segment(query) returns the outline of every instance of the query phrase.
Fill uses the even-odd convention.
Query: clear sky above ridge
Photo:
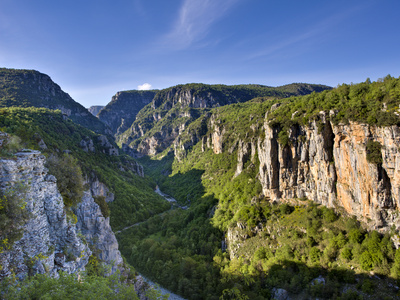
[[[144,88],[161,89],[178,84],[196,82],[230,84],[254,83],[275,86],[296,82],[318,83],[334,86],[342,83],[361,82],[368,77],[374,80],[390,74],[395,77],[400,77],[400,0],[338,0],[334,1],[262,0],[122,0],[109,1],[103,0],[66,1],[33,0],[0,0],[0,67],[23,69],[34,69],[47,74],[78,102],[87,107],[94,105],[106,105],[117,91]]]

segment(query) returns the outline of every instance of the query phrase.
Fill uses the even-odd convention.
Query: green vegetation
[[[107,150],[102,144],[99,135],[68,120],[64,120],[62,114],[58,111],[53,111],[42,108],[24,108],[12,107],[0,109],[0,129],[21,139],[21,148],[40,149],[38,144],[42,139],[48,148],[42,151],[49,157],[54,154],[56,158],[64,151],[70,152],[71,156],[63,156],[59,159],[62,164],[71,170],[75,163],[67,166],[69,160],[76,161],[81,169],[84,177],[92,176],[105,184],[115,196],[115,200],[109,204],[110,212],[110,221],[114,231],[124,227],[144,220],[155,214],[160,213],[170,208],[169,203],[153,192],[156,184],[148,177],[143,178],[136,174],[136,162],[131,158],[125,155],[113,156],[108,155]],[[72,176],[68,175],[69,171],[64,173],[56,168],[52,172],[61,172],[60,176],[66,178],[59,183],[67,184],[66,189],[63,193],[64,199],[73,206],[76,200],[67,199],[80,190],[79,184],[71,190],[72,184],[78,180]],[[85,152],[79,145],[82,140],[92,140],[94,145],[94,152]],[[79,173],[79,169],[75,169],[75,174]],[[74,194],[68,195],[71,191]]]
[[[26,192],[26,187],[23,183],[19,183],[0,190],[0,253],[11,248],[15,241],[19,240],[22,236],[22,226],[26,223],[31,214],[27,211],[25,198]]]
[[[24,70],[0,68],[0,107],[44,107],[52,109],[59,109],[68,114],[73,121],[98,133],[106,133],[107,129],[105,125],[92,115],[81,105],[73,100],[67,93],[63,92],[59,86],[53,82],[49,76],[34,70]]]
[[[118,273],[109,277],[93,276],[80,275],[80,278],[74,274],[61,273],[58,279],[49,277],[43,274],[38,274],[28,278],[23,281],[18,281],[11,277],[5,279],[0,282],[1,298],[6,300],[33,299],[128,299],[139,299],[134,289],[133,285],[127,284],[121,282]]]
[[[77,160],[70,155],[64,154],[63,156],[59,157],[55,155],[51,155],[47,158],[46,162],[46,166],[49,170],[49,173],[55,176],[57,180],[57,186],[62,196],[64,201],[64,205],[68,207],[75,207],[81,201],[83,194],[84,187],[83,186],[83,181],[82,172],[78,164]]]
[[[158,137],[170,132],[179,131],[179,128],[188,126],[200,117],[204,117],[211,107],[223,107],[229,104],[246,102],[257,97],[263,97],[267,99],[276,98],[280,98],[310,93],[313,91],[320,91],[331,88],[326,86],[305,84],[295,84],[279,87],[271,87],[259,85],[235,85],[231,86],[223,85],[210,85],[193,83],[191,84],[179,85],[162,90],[157,93],[152,102],[145,106],[138,114],[130,129],[117,137],[119,144],[125,143],[136,149],[137,148],[145,147],[143,141],[152,136]],[[172,139],[167,137],[157,152],[160,153],[171,145]]]
[[[379,142],[375,141],[369,140],[366,145],[366,157],[369,162],[376,164],[382,164],[383,161],[382,156],[382,151],[381,153],[382,146]]]
[[[326,118],[334,123],[356,121],[380,126],[397,124],[396,112],[400,99],[394,91],[398,89],[399,80],[389,76],[375,83],[368,82],[357,85],[342,85],[336,89],[288,99],[258,98],[245,102],[209,109],[195,109],[201,115],[189,122],[180,137],[180,143],[191,145],[177,161],[168,149],[152,158],[144,158],[140,160],[163,191],[175,197],[181,205],[189,205],[189,210],[173,210],[152,218],[119,234],[118,238],[123,256],[141,272],[173,291],[189,299],[223,299],[234,298],[263,299],[272,297],[274,288],[282,288],[303,298],[341,299],[358,298],[368,295],[382,299],[395,297],[396,291],[393,287],[400,278],[400,255],[392,243],[390,234],[382,235],[376,231],[368,232],[354,219],[303,199],[294,199],[287,203],[273,204],[261,195],[261,186],[257,178],[259,168],[257,152],[245,159],[242,174],[235,176],[239,146],[246,144],[256,144],[259,137],[263,137],[264,118],[267,112],[270,126],[278,127],[279,142],[284,146],[290,144],[289,129],[315,120],[320,131],[326,130],[320,111],[325,111]],[[215,130],[215,125],[224,130],[222,154],[214,154],[204,140]],[[367,144],[368,160],[377,164],[381,163],[381,146],[376,142]],[[178,120],[174,117],[164,117],[175,111],[172,107],[159,122],[165,126]],[[225,251],[224,243],[228,235],[231,242],[230,255]],[[374,99],[377,90],[384,91],[381,98]],[[150,126],[149,133],[154,134],[159,131]],[[366,106],[364,113],[352,113]],[[151,111],[148,106],[141,113],[145,115]],[[380,278],[370,277],[370,271]],[[209,127],[212,119],[214,128]],[[376,119],[368,117],[371,113]],[[147,119],[140,117],[138,121]]]
[[[286,131],[295,124],[306,125],[313,120],[320,121],[322,116],[319,112],[325,112],[328,120],[330,119],[334,124],[343,123],[347,123],[350,121],[365,123],[372,125],[383,126],[400,125],[400,120],[397,114],[400,104],[400,78],[394,78],[389,75],[382,79],[372,83],[368,78],[365,82],[357,84],[343,84],[334,89],[299,97],[292,97],[281,101],[282,105],[268,115],[271,127],[279,127]]]

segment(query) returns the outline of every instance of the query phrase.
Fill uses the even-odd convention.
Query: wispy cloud
[[[234,5],[241,0],[184,0],[179,12],[179,16],[172,29],[163,39],[165,45],[178,49],[183,49],[204,38],[209,32],[213,23],[222,18],[229,10]]]
[[[314,43],[318,43],[318,38],[326,36],[327,31],[328,31],[336,26],[347,18],[358,12],[370,4],[368,2],[367,4],[350,7],[349,9],[337,14],[335,14],[327,18],[320,22],[314,23],[306,28],[303,28],[303,32],[299,34],[297,33],[286,37],[280,41],[269,45],[263,49],[252,53],[247,56],[246,59],[252,60],[260,57],[264,57],[272,55],[282,50],[292,47],[297,44],[304,42]]]

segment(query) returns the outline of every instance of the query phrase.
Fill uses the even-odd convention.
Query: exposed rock
[[[124,91],[116,93],[112,98],[111,102],[106,105],[98,114],[98,118],[112,129],[113,134],[120,134],[127,130],[131,126],[135,119],[138,112],[146,105],[150,103],[153,99],[157,91],[153,90],[145,91],[141,91],[134,90],[130,91]]]
[[[110,202],[114,201],[114,195],[113,193],[109,191],[108,187],[103,183],[98,180],[98,178],[93,175],[91,176],[85,180],[85,184],[89,184],[90,190],[92,197],[96,197],[101,196],[105,197],[105,202]]]
[[[351,122],[347,125],[333,125],[328,121],[318,125],[314,122],[304,126],[292,127],[289,133],[289,145],[282,146],[278,141],[278,128],[271,128],[265,123],[265,138],[258,141],[258,154],[260,162],[259,177],[265,195],[273,200],[305,197],[329,207],[342,207],[349,213],[368,223],[369,228],[386,230],[393,225],[400,229],[400,220],[396,213],[399,208],[400,200],[400,153],[398,145],[400,144],[400,129],[396,126],[382,128]],[[378,142],[382,145],[382,164],[371,163],[367,159],[366,143],[371,140]]]
[[[99,113],[104,107],[105,106],[96,105],[98,106],[92,106],[88,108],[88,110],[93,116],[97,116]]]
[[[325,285],[326,280],[325,279],[321,274],[319,277],[315,278],[311,281],[311,285],[319,285],[317,284]]]
[[[0,131],[0,147],[2,147],[6,145],[8,140],[9,136],[7,133]]]
[[[107,136],[103,135],[100,135],[98,138],[98,139],[101,144],[101,146],[105,148],[105,150],[103,150],[103,152],[108,154],[109,155],[119,155],[119,150],[108,140]]]
[[[242,142],[244,141],[240,140],[238,146],[238,153],[237,151],[238,159],[237,168],[234,177],[238,176],[243,170],[244,164],[249,160],[250,156],[250,152],[252,148],[252,144],[250,143]]]
[[[98,258],[107,264],[111,266],[111,273],[113,273],[117,270],[119,266],[122,267],[123,261],[119,250],[118,249],[118,243],[109,223],[109,218],[104,218],[98,205],[95,203],[93,198],[89,192],[85,192],[81,202],[76,209],[76,214],[78,218],[78,221],[76,225],[77,229],[84,235],[91,248]]]
[[[43,140],[44,139],[40,139],[40,141],[38,143],[39,148],[42,150],[46,150],[47,148],[47,146]]]
[[[289,300],[290,298],[288,292],[284,289],[279,288],[275,288],[273,289],[272,290],[272,299],[277,300]]]
[[[17,159],[0,159],[0,179],[1,189],[6,190],[19,182],[28,188],[24,197],[27,203],[25,208],[31,213],[31,217],[23,227],[23,237],[14,243],[10,250],[7,250],[0,254],[0,262],[2,266],[0,277],[10,276],[13,271],[17,277],[22,278],[29,274],[42,273],[48,273],[52,276],[57,276],[59,269],[71,274],[84,269],[92,252],[79,236],[74,222],[67,220],[62,197],[57,189],[55,177],[47,174],[47,170],[44,166],[45,157],[37,151],[28,151],[15,154]]]
[[[84,139],[82,139],[79,145],[85,152],[95,152],[95,148],[94,145],[93,140],[87,137]]]

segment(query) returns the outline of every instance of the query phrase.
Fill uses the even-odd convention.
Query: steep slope
[[[257,97],[276,97],[280,98],[330,89],[330,87],[320,85],[300,84],[293,84],[276,88],[259,85],[237,85],[233,86],[219,85],[191,84],[180,85],[159,91],[151,102],[142,110],[138,114],[136,120],[129,129],[118,137],[119,142],[125,151],[130,152],[133,156],[136,153],[149,155],[153,155],[160,152],[169,147],[172,143],[185,129],[188,125],[209,109],[213,107],[218,107],[234,103],[245,102]]]
[[[100,110],[104,108],[104,106],[100,106],[98,105],[96,106],[92,106],[88,108],[88,110],[92,115],[97,116],[100,111]]]
[[[41,149],[46,154],[53,154],[60,157],[63,153],[68,153],[77,159],[86,179],[87,183],[91,188],[93,195],[97,197],[104,207],[110,206],[110,222],[114,230],[124,227],[143,220],[154,214],[159,213],[169,208],[168,203],[153,191],[155,184],[148,177],[144,177],[143,168],[134,160],[128,156],[122,154],[118,155],[118,148],[104,135],[96,134],[89,130],[68,120],[64,120],[60,112],[48,110],[43,108],[23,108],[14,107],[0,109],[0,126],[4,131],[17,136],[22,140],[20,147],[35,149]],[[111,201],[106,205],[105,200]]]
[[[99,119],[110,127],[115,135],[121,134],[129,128],[135,120],[138,113],[143,107],[152,101],[157,91],[153,90],[145,91],[132,90],[130,91],[122,91],[113,96],[111,102],[106,105],[101,111],[98,115]]]
[[[74,273],[80,270],[84,270],[92,253],[88,246],[78,234],[78,230],[72,220],[67,220],[62,197],[57,189],[55,177],[48,174],[44,166],[45,158],[39,151],[18,152],[15,159],[0,159],[0,183],[2,198],[9,205],[21,205],[16,203],[18,197],[24,199],[24,206],[19,209],[27,212],[26,220],[17,225],[13,230],[20,229],[22,237],[12,241],[9,235],[1,234],[2,250],[0,256],[1,271],[0,278],[10,276],[13,272],[17,277],[21,278],[38,273],[48,273],[52,276],[56,276],[59,270],[70,273]],[[8,227],[2,221],[2,230]]]
[[[393,279],[400,279],[400,255],[398,234],[400,227],[398,194],[400,169],[397,163],[399,155],[399,131],[400,79],[388,76],[380,81],[340,86],[335,89],[287,99],[258,99],[211,109],[186,127],[167,150],[151,159],[146,157],[140,160],[156,178],[161,189],[189,207],[187,211],[171,212],[167,215],[153,218],[141,226],[125,232],[119,238],[123,252],[138,269],[190,299],[213,299],[225,295],[255,299],[275,297],[281,292],[300,298],[371,297],[370,299],[397,298]],[[372,271],[379,277],[368,277]],[[174,280],[169,280],[172,271]]]
[[[60,86],[53,82],[48,75],[32,70],[23,70],[0,68],[0,107],[42,107],[56,110],[60,110],[73,121],[98,133],[107,134],[111,133],[107,127],[95,117],[89,113],[87,109],[72,99],[68,94],[61,90]]]

